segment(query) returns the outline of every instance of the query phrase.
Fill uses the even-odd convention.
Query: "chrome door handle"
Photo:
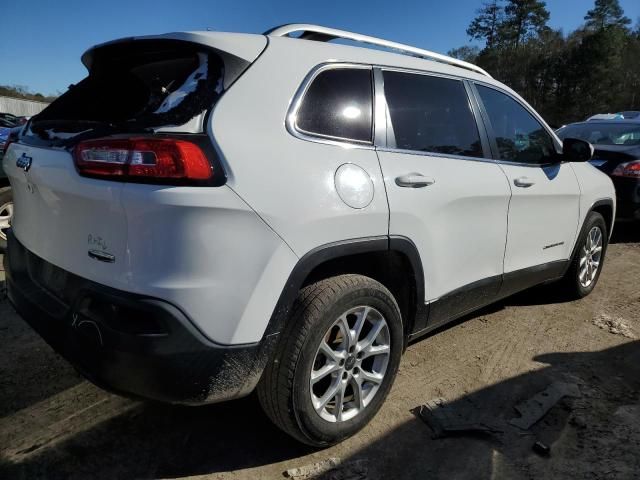
[[[395,180],[396,185],[401,187],[416,188],[420,188],[428,186],[434,184],[435,180],[431,178],[425,176],[419,173],[411,173],[397,177]]]
[[[521,177],[514,179],[514,181],[513,182],[515,186],[523,188],[527,188],[532,186],[536,183],[535,182],[527,177]]]

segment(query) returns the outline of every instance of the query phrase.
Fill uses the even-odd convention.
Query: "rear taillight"
[[[613,176],[626,177],[636,178],[640,178],[640,160],[636,160],[629,162],[623,163],[618,165],[612,173]]]
[[[174,181],[180,182],[189,181],[200,182],[210,180],[214,174],[212,166],[202,149],[197,145],[189,141],[164,138],[142,138],[110,139],[100,139],[83,141],[74,148],[74,160],[80,175],[104,178],[141,180],[169,182]]]

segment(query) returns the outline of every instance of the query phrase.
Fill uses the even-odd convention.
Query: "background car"
[[[588,141],[594,145],[595,149],[594,157],[591,161],[592,165],[610,176],[616,189],[617,201],[617,219],[625,219],[640,220],[640,120],[611,120],[582,122],[566,125],[556,132],[561,139],[570,138],[576,138]]]
[[[2,160],[7,147],[10,142],[10,138],[17,135],[22,127],[9,128],[0,126],[0,248],[5,247],[7,238],[7,230],[10,226],[13,215],[13,196],[9,181],[2,167]]]
[[[640,111],[623,111],[619,113],[626,119],[640,119]]]
[[[604,114],[596,114],[591,116],[584,121],[592,121],[613,120],[617,120],[624,119],[623,115],[620,113],[608,113]]]
[[[4,113],[0,113],[0,128],[12,128],[19,125],[19,118],[11,114]]]

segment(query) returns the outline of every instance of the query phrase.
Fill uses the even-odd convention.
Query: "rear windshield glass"
[[[640,124],[600,123],[588,123],[584,124],[571,125],[564,127],[557,132],[560,139],[569,138],[575,138],[587,141],[593,144],[601,145],[640,146]]]
[[[134,41],[102,47],[94,51],[89,76],[72,87],[33,120],[31,130],[43,138],[61,138],[65,136],[60,132],[75,134],[94,129],[103,129],[124,132],[142,131],[158,127],[182,125],[213,106],[223,89],[223,62],[215,53],[204,51],[189,43],[166,41]]]

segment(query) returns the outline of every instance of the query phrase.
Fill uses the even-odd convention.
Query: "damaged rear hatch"
[[[129,274],[128,263],[126,206],[122,202],[123,186],[133,183],[177,185],[217,186],[225,183],[224,171],[217,163],[215,149],[204,131],[208,115],[222,94],[262,51],[266,45],[265,37],[203,32],[126,39],[101,45],[88,51],[82,59],[90,73],[28,123],[18,139],[7,151],[3,164],[14,190],[15,214],[12,228],[17,239],[30,251],[53,265],[88,279],[118,288],[126,288]]]

